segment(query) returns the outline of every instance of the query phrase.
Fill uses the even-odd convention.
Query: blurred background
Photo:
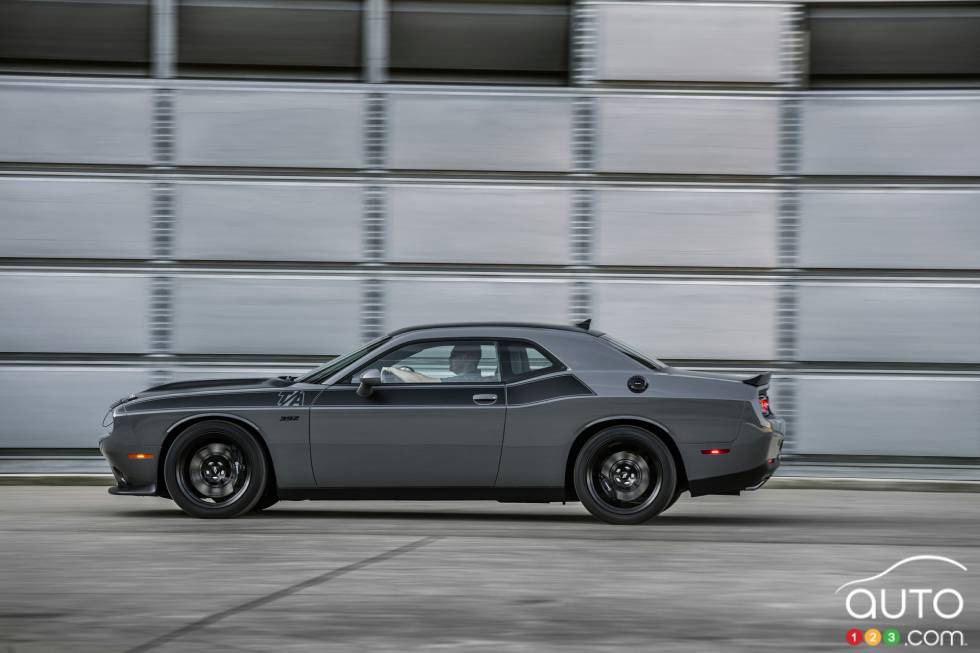
[[[0,471],[102,468],[94,453],[108,402],[154,383],[193,378],[282,374],[306,369],[384,332],[413,323],[494,319],[566,323],[591,317],[595,326],[681,367],[775,372],[774,408],[789,420],[788,472],[976,478],[980,457],[980,2],[706,2],[311,0],[2,0],[0,21]]]

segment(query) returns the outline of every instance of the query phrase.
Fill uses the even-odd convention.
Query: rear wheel
[[[588,510],[598,518],[613,524],[636,524],[645,522],[669,507],[676,499],[677,473],[671,452],[661,440],[648,431],[633,426],[615,426],[602,430],[585,443],[576,460],[573,478],[577,495]]]
[[[683,493],[683,488],[679,487],[675,491],[672,498],[665,507],[664,510],[668,509],[675,504],[680,497]]]
[[[210,420],[192,425],[177,436],[170,448],[164,463],[164,476],[169,494],[181,509],[189,515],[204,518],[221,518],[236,517],[254,508],[265,494],[268,475],[267,463],[263,451],[253,435],[238,425],[226,421]]]

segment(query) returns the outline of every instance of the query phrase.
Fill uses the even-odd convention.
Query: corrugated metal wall
[[[156,380],[299,370],[393,327],[444,320],[495,319],[566,322],[592,316],[597,326],[671,361],[694,367],[777,371],[776,408],[791,419],[790,452],[980,458],[980,89],[808,89],[804,4],[764,2],[579,2],[570,8],[571,72],[567,86],[385,83],[387,3],[365,0],[363,48],[364,82],[178,78],[174,52],[178,27],[173,0],[153,0],[149,77],[9,75],[0,77],[0,413],[0,448],[94,447],[106,403]]]

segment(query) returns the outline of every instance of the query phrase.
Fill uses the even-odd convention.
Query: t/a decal
[[[290,392],[282,392],[278,393],[277,406],[287,407],[292,406],[304,406],[304,391],[292,391]]]

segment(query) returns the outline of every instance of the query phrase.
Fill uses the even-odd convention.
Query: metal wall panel
[[[645,351],[656,357],[682,359],[768,360],[775,358],[776,326],[776,285],[761,282],[713,281],[678,282],[629,282],[605,281],[595,283],[596,327]]]
[[[799,355],[802,360],[812,360],[962,363],[980,363],[980,286],[948,284],[804,283],[799,287]]]
[[[568,58],[584,88],[534,88],[558,77],[507,77],[528,86],[341,86],[278,81],[168,81],[166,43],[161,43],[160,78],[150,79],[8,77],[0,82],[0,161],[32,168],[0,178],[0,258],[53,258],[40,273],[36,262],[10,261],[0,277],[0,352],[21,360],[51,355],[51,367],[11,361],[0,369],[0,446],[94,446],[107,403],[162,378],[270,376],[302,370],[277,364],[289,356],[327,357],[351,349],[370,331],[442,321],[503,319],[565,323],[591,313],[598,327],[667,359],[697,359],[708,368],[775,359],[787,374],[773,385],[776,411],[783,396],[793,423],[793,453],[979,456],[980,440],[980,284],[971,276],[980,265],[980,96],[975,90],[775,91],[712,90],[709,84],[786,84],[799,44],[798,6],[786,3],[615,1],[586,4]],[[402,266],[376,268],[369,286],[361,265],[352,273],[317,271],[320,262],[361,262],[367,248]],[[310,179],[314,171],[368,168],[410,172],[414,179]],[[27,388],[41,385],[63,391],[65,404],[40,416],[22,409],[32,403]],[[707,185],[710,175],[781,175],[837,176],[829,184],[792,178]],[[772,268],[791,263],[805,269],[800,277],[734,275],[720,268]],[[211,261],[206,269],[153,263],[151,272],[135,274],[130,259]],[[692,268],[690,274],[616,273],[590,265]],[[195,74],[253,75],[233,56],[226,70],[195,68]],[[866,182],[888,176],[930,177],[940,184]],[[602,173],[670,176],[667,183],[606,178]],[[776,300],[782,284],[798,285],[796,306]],[[800,103],[799,170],[795,169],[796,115],[786,103]],[[505,81],[507,70],[481,67],[483,81]],[[364,205],[367,188],[387,185],[378,204]],[[528,70],[566,74],[563,54],[558,67],[533,64]],[[449,272],[448,265],[485,264],[478,272]],[[430,69],[387,71],[434,80]],[[964,371],[962,378],[924,369],[942,365]],[[171,296],[164,281],[150,288],[152,275],[173,275]],[[174,185],[173,205],[167,193],[152,194],[153,184]],[[864,360],[891,373],[854,371]],[[541,10],[564,21],[567,6]],[[551,275],[533,265],[571,266]],[[597,172],[594,179],[558,174],[568,172]],[[88,271],[75,258],[101,259]],[[799,212],[784,191],[799,192]],[[807,361],[830,363],[821,375]]]
[[[107,67],[114,72],[119,72],[113,67],[128,64],[145,64],[149,62],[151,9],[149,0],[130,2],[5,0],[0,5],[0,65],[9,70],[25,66],[29,69],[48,63],[51,67],[43,70],[59,70],[77,72],[79,64],[90,63]]]
[[[801,191],[800,266],[807,267],[941,269],[980,269],[980,190],[870,189],[811,189]]]
[[[308,91],[252,90],[248,91],[181,90],[176,98],[176,163],[190,165],[273,166],[339,168],[359,168],[364,164],[363,145],[364,95],[359,93]]]
[[[423,3],[396,0],[390,3],[389,28],[389,72],[396,79],[407,78],[419,81],[439,81],[447,79],[454,72],[467,81],[479,83],[482,74],[486,75],[483,81],[496,82],[515,80],[519,83],[554,82],[567,73],[569,58],[569,26],[570,2],[468,3],[439,0]]]
[[[33,257],[151,259],[151,189],[149,183],[124,181],[14,178],[0,178],[0,213],[3,223],[3,236],[0,240],[0,256],[26,258]]]
[[[448,280],[395,280],[386,282],[387,330],[408,326],[441,322],[490,321],[496,320],[530,322],[568,323],[568,285],[563,281],[546,282],[517,279],[508,281],[468,279]]]
[[[133,164],[149,164],[152,160],[151,90],[138,88],[57,85],[43,86],[0,85],[0,161],[21,162]]]
[[[798,417],[794,434],[797,453],[980,457],[980,379],[921,377],[834,377],[803,377],[798,380]]]
[[[931,98],[890,94],[877,97],[810,96],[803,99],[802,130],[802,173],[816,175],[867,175],[980,176],[980,98],[937,95]]]
[[[408,262],[562,264],[570,263],[568,230],[572,206],[572,191],[559,189],[508,187],[404,186],[390,188],[388,192],[388,225],[387,258],[392,261]]]
[[[0,278],[0,352],[142,353],[147,349],[149,309],[148,279],[142,276],[63,273],[59,274],[5,273]]]
[[[779,155],[779,105],[775,98],[761,98],[706,96],[669,96],[647,97],[609,96],[598,98],[597,169],[604,172],[724,174],[768,175],[777,174]]]
[[[356,69],[361,63],[362,16],[361,3],[327,2],[189,2],[183,1],[177,11],[176,48],[182,70],[191,63],[190,73],[214,73],[225,65],[231,69],[224,71],[227,76],[256,75],[272,77],[282,73],[312,75],[321,70]]]
[[[980,7],[973,3],[913,2],[855,2],[850,6],[834,3],[809,5],[807,15],[809,46],[809,70],[812,81],[845,84],[849,81],[897,82],[911,86],[917,81],[929,80],[953,87],[980,73]]]
[[[597,77],[608,80],[630,80],[774,83],[780,81],[780,55],[784,8],[780,7],[743,5],[655,3],[605,3],[597,5]]]
[[[175,250],[176,258],[207,260],[356,261],[361,259],[363,188],[352,185],[305,184],[282,182],[264,183],[232,182],[188,183],[177,184]]]
[[[599,193],[596,212],[596,259],[600,265],[714,267],[770,267],[776,265],[776,225],[778,210],[778,196],[775,190],[743,190],[653,188],[649,189],[606,189]]]
[[[405,169],[490,170],[523,171],[568,171],[572,164],[572,100],[566,97],[487,95],[391,94],[389,113],[390,126],[389,167]]]
[[[114,367],[50,367],[17,366],[13,367],[0,367],[0,413],[4,416],[0,423],[0,446],[12,448],[97,448],[99,439],[109,430],[101,425],[108,406],[114,401],[151,385],[149,372],[145,369]],[[38,405],[39,388],[52,405],[41,410]]]
[[[351,349],[360,342],[359,327],[360,284],[354,279],[309,278],[286,276],[188,276],[175,278],[174,301],[174,346],[177,353],[201,354],[314,355],[334,355]]]

